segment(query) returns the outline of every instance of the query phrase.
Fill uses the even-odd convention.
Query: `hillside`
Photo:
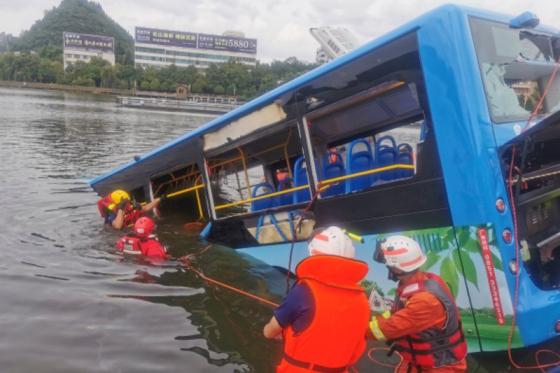
[[[133,64],[133,38],[117,23],[107,15],[99,4],[92,1],[82,0],[63,0],[59,6],[47,11],[42,19],[35,22],[33,26],[19,37],[13,49],[23,51],[35,51],[49,58],[61,58],[62,50],[62,32],[70,32],[85,33],[112,36],[116,38],[116,61],[122,64]]]

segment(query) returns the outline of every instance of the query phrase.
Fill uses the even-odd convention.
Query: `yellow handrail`
[[[204,187],[206,185],[204,184],[199,184],[192,187],[187,188],[182,190],[171,193],[166,195],[167,198],[171,198],[176,196],[194,191]]]
[[[320,185],[324,186],[336,183],[337,182],[349,179],[373,174],[398,169],[414,169],[414,165],[402,164],[394,164],[396,165],[387,166],[342,176],[320,181]],[[235,202],[215,206],[215,210],[219,210],[244,204],[256,201],[287,194],[309,188],[308,184],[300,186],[292,188],[258,196]]]

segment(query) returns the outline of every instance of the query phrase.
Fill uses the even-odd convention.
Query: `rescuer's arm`
[[[141,208],[143,212],[148,212],[155,208],[160,204],[161,200],[161,198],[157,198],[152,201],[142,206],[142,208]]]
[[[282,328],[278,322],[275,316],[272,316],[272,317],[268,323],[264,326],[263,330],[263,334],[266,338],[271,339],[275,338],[276,337],[281,334],[282,330]]]
[[[123,228],[124,222],[124,210],[119,208],[117,211],[116,216],[112,221],[111,223],[114,229],[120,230]]]
[[[374,316],[370,323],[370,328],[374,338],[378,340],[392,340],[423,331],[434,326],[440,326],[444,324],[446,316],[443,306],[436,297],[431,294],[426,292],[422,292],[411,297],[406,304],[404,308],[391,315],[387,314]]]

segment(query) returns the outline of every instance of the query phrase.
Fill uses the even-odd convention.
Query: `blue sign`
[[[196,48],[197,42],[197,33],[183,32],[137,27],[135,29],[135,39],[137,43],[144,43],[165,45],[192,48]]]

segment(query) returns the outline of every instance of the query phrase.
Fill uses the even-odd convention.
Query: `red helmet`
[[[155,223],[154,222],[151,218],[147,217],[141,217],[135,222],[134,226],[134,230],[137,235],[141,237],[148,237],[153,231],[155,227]]]

